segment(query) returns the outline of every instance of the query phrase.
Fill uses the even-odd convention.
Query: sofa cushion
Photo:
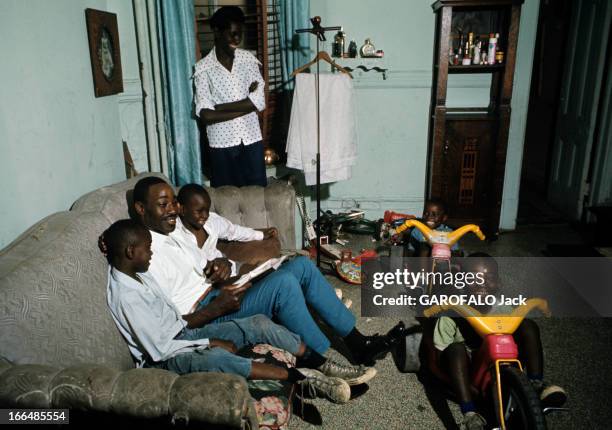
[[[31,364],[27,365],[11,366],[3,371],[0,375],[0,404],[4,405],[21,407],[26,408],[49,408],[51,404],[51,397],[49,388],[52,380],[59,371],[56,367],[41,365]]]
[[[100,213],[106,219],[109,225],[117,220],[129,218],[132,214],[128,209],[128,202],[130,202],[129,206],[131,207],[132,197],[132,192],[135,185],[140,179],[150,176],[155,176],[169,182],[168,178],[162,174],[158,173],[151,173],[147,172],[138,175],[125,181],[99,188],[80,197],[71,207],[71,211]]]
[[[249,393],[246,382],[241,376],[218,373],[194,373],[180,376],[174,373],[158,369],[133,369],[122,372],[112,368],[95,364],[84,364],[62,369],[40,365],[13,365],[0,369],[0,405],[29,408],[67,408],[72,410],[95,411],[117,416],[143,418],[163,418],[165,422],[174,421],[206,423],[224,428],[255,428],[257,421],[254,402]]]
[[[279,240],[283,249],[295,249],[295,193],[293,188],[284,181],[271,181],[267,187],[251,186],[239,188],[230,186],[215,188],[206,188],[211,197],[212,203],[211,210],[237,224],[254,228],[277,227],[279,234]],[[132,203],[131,192],[136,183],[143,177],[152,176],[159,177],[170,183],[167,177],[159,173],[151,173],[147,172],[125,181],[95,190],[81,197],[73,205],[70,211],[101,213],[107,220],[109,224],[120,219],[127,218],[135,214],[128,212],[128,201]]]
[[[89,213],[61,212],[46,218],[35,225],[0,253],[0,328],[2,335],[0,354],[16,364],[36,363],[62,367],[85,362],[93,362],[121,369],[133,368],[133,362],[125,342],[113,322],[106,303],[107,263],[97,248],[97,237],[109,226],[106,218],[98,214]]]
[[[228,186],[208,189],[212,202],[211,210],[228,219],[233,223],[254,228],[273,227],[278,228],[281,248],[286,249],[295,249],[295,221],[294,217],[295,199],[295,190],[285,182],[279,181],[271,181],[267,187],[250,186],[239,188]]]

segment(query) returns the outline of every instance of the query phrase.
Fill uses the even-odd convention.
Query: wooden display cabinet
[[[476,223],[492,238],[498,234],[511,110],[511,102],[521,4],[524,0],[439,0],[432,5],[436,18],[433,73],[428,152],[427,196],[440,198],[446,202],[450,225],[456,226],[468,223]],[[473,32],[483,41],[488,43],[489,33],[500,33],[500,49],[505,53],[502,63],[478,65],[451,65],[449,61],[449,47],[458,45],[460,30],[467,36],[468,32]],[[491,86],[488,106],[476,108],[447,107],[448,76],[455,73],[491,74]]]

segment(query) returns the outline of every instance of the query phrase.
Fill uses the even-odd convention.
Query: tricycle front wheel
[[[547,428],[545,418],[543,414],[539,398],[531,383],[520,369],[510,366],[500,366],[501,392],[501,408],[505,422],[505,428],[509,430],[544,430]],[[500,417],[499,401],[498,397],[497,384],[492,384],[493,394],[493,398],[498,400],[495,403],[495,415],[497,418],[499,427],[502,428]]]

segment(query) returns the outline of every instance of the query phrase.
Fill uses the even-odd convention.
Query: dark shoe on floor
[[[348,364],[340,364],[328,358],[325,363],[317,369],[328,377],[337,377],[343,379],[351,386],[365,383],[372,379],[377,373],[376,369],[372,367],[366,367],[362,365],[357,366]]]
[[[542,408],[553,407],[560,407],[564,405],[567,400],[567,394],[563,388],[559,386],[547,384],[542,381],[531,381],[534,388],[539,397],[541,402]]]
[[[365,343],[360,351],[353,351],[352,354],[356,363],[368,366],[373,366],[376,360],[381,359],[406,335],[406,328],[404,323],[401,321],[385,335],[379,335],[367,336]]]

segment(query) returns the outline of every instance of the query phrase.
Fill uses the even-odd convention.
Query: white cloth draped
[[[344,73],[321,73],[319,82],[320,90],[320,139],[321,183],[328,183],[349,179],[351,175],[351,167],[356,163],[357,148],[355,124],[354,93],[352,79]],[[299,73],[296,78],[286,150],[287,154],[287,166],[304,171],[306,185],[316,185],[317,121],[315,74]]]

